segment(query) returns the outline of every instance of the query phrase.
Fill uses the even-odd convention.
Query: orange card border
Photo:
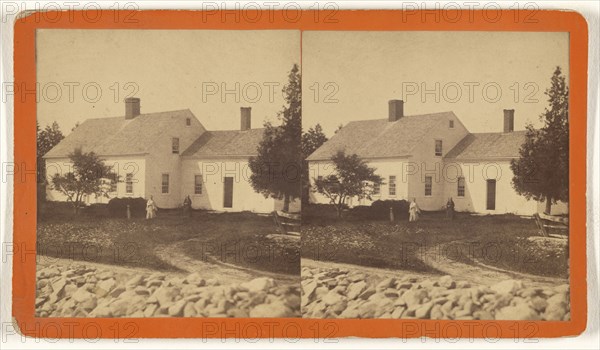
[[[555,337],[580,334],[586,327],[587,316],[586,245],[586,170],[588,28],[585,19],[577,12],[537,11],[531,23],[531,14],[509,10],[459,11],[459,19],[450,21],[441,15],[439,21],[431,12],[423,18],[418,11],[383,10],[361,11],[346,10],[323,12],[287,10],[267,11],[246,11],[238,18],[230,11],[223,17],[220,11],[205,12],[197,11],[153,10],[135,12],[103,10],[98,20],[92,23],[83,11],[60,12],[49,11],[40,16],[31,15],[18,19],[15,24],[14,49],[15,90],[14,149],[15,174],[14,181],[13,315],[22,333],[26,336],[56,338],[244,338],[324,338],[353,336],[377,338],[384,337],[410,338],[423,336],[436,337],[502,338]],[[36,94],[28,90],[34,89],[36,80],[35,41],[36,29],[158,29],[280,30],[395,31],[493,31],[570,32],[569,70],[570,106],[570,250],[571,320],[563,322],[537,321],[506,321],[368,320],[268,319],[154,318],[140,319],[112,318],[34,318],[35,288],[36,202],[35,166],[36,156]],[[133,17],[135,23],[124,23],[125,16]],[[117,13],[121,20],[115,21]]]

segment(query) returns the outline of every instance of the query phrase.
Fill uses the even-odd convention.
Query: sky
[[[36,53],[39,99],[37,109],[37,117],[41,127],[57,121],[63,133],[68,134],[76,123],[86,119],[123,116],[125,109],[123,100],[127,97],[139,97],[141,101],[141,113],[190,109],[208,130],[238,129],[240,125],[240,107],[252,107],[252,128],[262,127],[264,121],[276,121],[276,116],[284,104],[281,91],[287,80],[287,75],[294,63],[300,64],[300,33],[296,31],[227,31],[205,30],[78,30],[41,29],[36,32]]]
[[[305,129],[320,122],[328,136],[332,135],[339,125],[354,120],[378,119],[387,118],[389,99],[405,99],[404,114],[409,115],[453,111],[470,132],[494,132],[502,130],[503,109],[515,109],[515,130],[522,130],[528,121],[540,126],[539,116],[547,105],[547,98],[544,92],[550,85],[550,79],[556,66],[560,66],[568,78],[569,48],[568,33],[537,32],[362,32],[308,31],[302,33],[303,125]]]
[[[56,121],[67,135],[75,124],[89,118],[124,116],[124,97],[140,97],[142,113],[176,110],[189,108],[208,130],[239,129],[240,106],[252,106],[252,127],[261,127],[264,121],[274,121],[283,104],[281,91],[292,64],[302,62],[303,88],[303,124],[305,130],[319,122],[330,137],[339,125],[354,120],[386,118],[389,99],[405,99],[405,115],[453,111],[471,132],[502,131],[502,109],[515,109],[515,130],[523,129],[527,121],[539,125],[539,116],[547,105],[545,92],[555,67],[560,66],[568,77],[568,33],[530,32],[347,32],[289,31],[143,30],[72,30],[42,29],[37,31],[36,42],[37,75],[39,86],[38,120],[41,127]]]

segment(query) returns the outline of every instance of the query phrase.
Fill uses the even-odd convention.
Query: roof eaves
[[[361,159],[369,161],[370,160],[385,160],[401,158],[403,159],[412,157],[412,154],[407,154],[403,155],[384,156],[376,157],[361,157]],[[309,156],[306,161],[331,161],[331,158],[320,157],[312,158]]]
[[[444,161],[448,160],[461,161],[469,162],[480,161],[510,161],[510,160],[519,158],[519,156],[491,156],[489,157],[446,157],[445,156]]]
[[[142,155],[144,156],[150,154],[147,152],[135,152],[137,153],[132,153],[112,154],[100,154],[96,153],[97,156],[102,157],[119,157],[134,156],[138,156]],[[68,158],[70,157],[68,155],[52,156],[45,155],[41,158],[47,159]]]
[[[199,155],[196,154],[192,155],[183,155],[180,157],[187,159],[224,159],[222,158],[231,159],[244,159],[257,156],[256,154],[240,155]]]

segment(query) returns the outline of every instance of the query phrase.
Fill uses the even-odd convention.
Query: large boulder
[[[447,275],[442,277],[438,280],[438,284],[442,287],[449,289],[452,289],[456,287],[456,283],[453,279],[452,276]]]
[[[496,312],[495,319],[498,320],[538,320],[541,318],[536,311],[532,308],[523,304],[516,306],[508,306],[501,309]]]
[[[360,280],[360,281],[350,284],[347,290],[347,295],[346,293],[347,298],[351,300],[356,298],[367,288],[367,284],[364,281]]]
[[[294,315],[291,309],[286,305],[282,302],[276,302],[268,304],[260,304],[255,307],[250,311],[249,316],[255,318],[269,317],[282,318],[289,317],[293,317]]]
[[[516,292],[523,288],[523,282],[518,280],[510,279],[512,280],[505,280],[495,284],[491,286],[492,290],[499,294],[516,294]]]
[[[558,321],[562,320],[568,312],[568,308],[569,302],[568,297],[566,293],[558,293],[547,299],[544,315],[544,319],[551,321]]]
[[[252,292],[268,291],[271,288],[275,286],[275,282],[272,278],[264,277],[260,277],[247,282],[241,284],[242,287]]]
[[[154,298],[158,302],[161,307],[166,307],[170,306],[175,299],[179,294],[179,289],[175,287],[166,287],[164,286],[159,288],[152,294],[151,298]]]

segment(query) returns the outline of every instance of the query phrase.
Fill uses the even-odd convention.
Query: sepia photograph
[[[302,147],[307,161],[308,182],[304,185],[302,213],[302,316],[308,318],[351,318],[570,321],[569,269],[569,32],[369,32],[305,31],[302,37],[304,110]]]
[[[598,71],[593,6],[566,3],[390,3],[383,7],[372,3],[190,3],[185,6],[153,2],[49,4],[8,3],[3,7],[3,123],[0,138],[3,170],[2,193],[2,344],[14,348],[64,343],[129,344],[167,340],[189,347],[198,344],[280,347],[284,343],[324,347],[394,347],[396,343],[471,345],[479,347],[535,344],[538,348],[561,347],[564,339],[579,346],[597,344],[597,181],[597,112]]]
[[[40,91],[37,103],[37,161],[38,167],[36,288],[35,309],[36,317],[116,317],[139,318],[168,317],[300,317],[300,287],[301,117],[300,33],[294,30],[81,30],[37,29],[36,34],[37,83]]]

